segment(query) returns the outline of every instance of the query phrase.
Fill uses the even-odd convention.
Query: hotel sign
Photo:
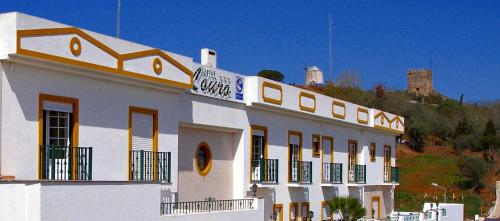
[[[215,98],[243,103],[244,95],[244,76],[229,72],[218,69],[211,68],[203,65],[195,64],[193,74],[193,87],[191,90],[192,93],[198,94]]]

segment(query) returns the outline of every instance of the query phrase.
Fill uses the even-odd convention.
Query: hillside
[[[495,199],[494,191],[495,191],[494,181],[500,178],[490,173],[486,179],[486,187],[479,193],[469,190],[465,190],[459,187],[460,175],[458,164],[460,157],[456,155],[451,147],[439,146],[425,147],[422,153],[415,152],[405,145],[398,145],[396,154],[397,158],[397,164],[400,168],[400,185],[396,188],[395,195],[395,211],[421,211],[424,202],[434,201],[435,197],[439,197],[441,203],[444,199],[442,190],[431,186],[431,182],[447,187],[447,202],[465,203],[465,217],[472,218],[475,214],[486,213]],[[480,158],[477,153],[467,152],[464,155]]]

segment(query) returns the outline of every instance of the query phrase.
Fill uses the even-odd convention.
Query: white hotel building
[[[62,220],[159,220],[306,220],[309,212],[313,212],[312,220],[331,220],[326,201],[336,196],[351,196],[360,199],[367,211],[366,217],[378,219],[390,216],[394,206],[394,190],[399,181],[395,157],[395,137],[405,131],[402,117],[329,97],[293,86],[254,76],[245,76],[216,68],[216,57],[213,51],[202,50],[202,65],[194,62],[192,58],[19,13],[7,13],[0,16],[0,221]]]

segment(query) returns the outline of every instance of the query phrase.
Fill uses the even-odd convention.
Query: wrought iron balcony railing
[[[161,215],[185,214],[194,213],[204,213],[226,211],[234,211],[249,210],[253,209],[253,203],[254,199],[243,199],[221,200],[216,200],[213,198],[209,198],[204,201],[178,202],[171,203],[163,202],[161,204]]]
[[[92,180],[92,147],[73,147],[49,145],[41,145],[39,150],[40,152],[40,179],[57,180]]]
[[[322,173],[322,182],[325,183],[331,183],[338,184],[342,183],[342,164],[340,163],[323,163]]]
[[[289,164],[289,182],[292,183],[296,183],[311,184],[312,182],[312,162],[310,161],[290,161]]]
[[[387,183],[399,183],[399,168],[397,167],[389,167],[385,166],[384,169],[384,182]]]
[[[134,150],[130,152],[130,179],[140,181],[162,181],[171,182],[171,152],[159,152],[140,150]]]
[[[274,184],[278,183],[278,174],[279,168],[278,159],[258,159],[256,160],[252,160],[251,165],[251,182],[254,183],[267,183]]]
[[[366,182],[366,165],[353,165],[349,167],[348,174],[348,182],[351,183],[365,184]]]
[[[392,172],[391,170],[392,174],[391,172],[392,182],[395,183],[399,183],[400,178],[399,173],[400,175],[399,171],[399,167],[393,167],[391,168]]]

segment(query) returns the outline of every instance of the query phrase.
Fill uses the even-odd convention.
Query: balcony
[[[40,145],[40,178],[50,180],[92,180],[92,147],[73,147],[49,145]]]
[[[268,184],[277,184],[278,182],[278,173],[279,169],[278,165],[278,159],[258,159],[256,160],[252,160],[251,167],[251,183]]]
[[[399,183],[399,168],[397,167],[384,167],[384,182],[387,183]]]
[[[171,178],[171,170],[170,172],[171,165],[171,152],[160,152],[140,150],[134,150],[130,152],[130,180],[139,181],[164,181],[170,184]]]
[[[161,215],[191,214],[196,213],[209,213],[214,212],[233,211],[254,210],[254,198],[241,199],[221,200],[216,200],[210,197],[202,201],[180,202],[161,202]]]
[[[323,163],[322,166],[322,183],[327,184],[341,184],[342,182],[342,164],[340,163]]]
[[[289,164],[289,183],[306,184],[312,184],[312,162],[310,161],[290,161]]]
[[[362,184],[366,184],[366,165],[354,165],[350,167],[348,173],[348,182],[351,183]]]

